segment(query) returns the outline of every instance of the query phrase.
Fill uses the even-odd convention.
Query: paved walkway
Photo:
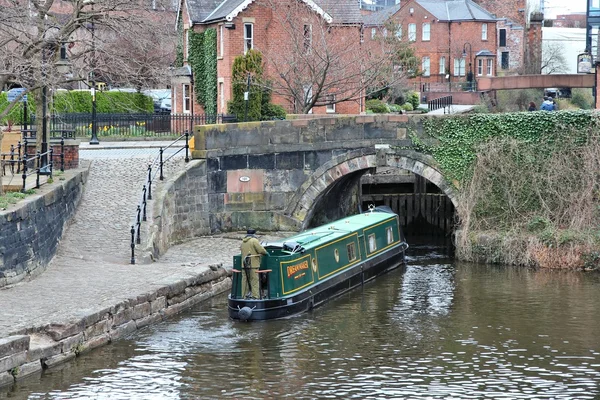
[[[130,227],[136,213],[135,208],[141,196],[141,189],[147,173],[147,166],[158,154],[157,149],[138,148],[132,143],[120,144],[106,142],[92,149],[86,144],[81,146],[80,157],[82,164],[91,163],[89,177],[81,202],[74,216],[66,228],[56,255],[46,270],[35,278],[0,290],[0,339],[22,329],[77,319],[135,296],[181,280],[207,269],[209,263],[221,263],[225,266],[230,266],[232,257],[239,245],[239,238],[209,238],[199,239],[171,249],[160,262],[143,265],[130,265]],[[183,155],[177,155],[166,167],[165,177],[173,176],[174,171],[183,167]]]

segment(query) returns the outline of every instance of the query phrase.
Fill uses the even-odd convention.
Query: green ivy
[[[216,54],[217,38],[217,34],[215,29],[211,28],[203,32],[196,32],[190,31],[189,36],[189,61],[194,77],[194,90],[196,98],[196,102],[204,107],[204,113],[214,115],[217,111],[217,58]]]
[[[440,165],[448,180],[462,182],[468,178],[475,160],[478,145],[494,137],[512,137],[521,141],[538,145],[541,151],[547,151],[549,145],[561,143],[560,136],[567,126],[580,134],[576,142],[583,145],[586,141],[589,129],[598,127],[600,123],[600,118],[591,111],[579,111],[534,112],[522,112],[498,114],[476,114],[423,119],[423,123],[425,136],[425,140],[418,139],[416,135],[411,135],[414,144],[419,150],[432,155]]]
[[[202,75],[202,85],[203,85],[205,113],[208,115],[217,115],[217,56],[216,52],[217,48],[217,30],[212,28],[205,31],[203,45],[204,49],[203,53],[204,57],[204,75]]]
[[[205,93],[203,89],[203,78],[205,74],[204,50],[204,32],[199,32],[189,31],[189,52],[188,61],[191,67],[194,78],[194,90],[196,98],[196,102],[201,105],[205,106]]]

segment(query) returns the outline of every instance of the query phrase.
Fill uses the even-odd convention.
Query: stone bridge
[[[321,218],[332,219],[356,212],[358,205],[357,187],[362,175],[374,171],[376,167],[393,167],[410,171],[425,178],[434,184],[456,204],[453,188],[441,175],[434,158],[411,149],[412,142],[408,137],[409,132],[422,133],[422,119],[427,117],[419,115],[383,115],[369,116],[336,117],[202,126],[195,127],[193,156],[195,160],[188,170],[188,176],[206,176],[206,186],[190,192],[190,184],[180,183],[178,195],[195,196],[195,202],[203,202],[206,206],[185,217],[178,216],[179,229],[187,223],[182,218],[190,220],[207,219],[205,227],[206,232],[225,231],[252,227],[265,230],[298,230],[317,223]]]

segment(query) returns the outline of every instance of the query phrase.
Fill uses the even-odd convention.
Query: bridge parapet
[[[332,117],[278,121],[269,121],[232,124],[199,126],[195,128],[193,158],[208,158],[249,154],[282,153],[298,151],[320,151],[370,147],[378,143],[409,146],[408,131],[422,131],[421,116],[393,115],[363,115],[344,117]]]

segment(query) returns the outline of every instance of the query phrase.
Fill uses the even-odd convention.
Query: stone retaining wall
[[[231,285],[231,280],[226,270],[219,264],[214,264],[194,276],[160,288],[157,290],[134,297],[108,308],[95,311],[78,320],[63,324],[52,324],[16,332],[11,336],[0,340],[0,386],[8,385],[27,376],[38,373],[47,368],[51,368],[71,360],[80,355],[130,334],[136,330],[163,320],[202,301],[228,290]]]
[[[144,247],[136,256],[136,262],[140,263],[149,262],[156,259],[166,251],[172,245],[187,239],[210,234],[209,215],[208,183],[206,177],[206,162],[202,160],[195,160],[186,164],[185,170],[166,182],[163,188],[156,193],[149,223],[148,238]]]
[[[38,274],[45,269],[55,253],[66,222],[72,217],[81,198],[83,190],[88,174],[88,169],[71,171],[59,178],[55,176],[55,183],[43,185],[34,195],[29,196],[8,210],[0,211],[0,287],[15,283],[30,275]],[[60,181],[62,177],[66,180]]]

